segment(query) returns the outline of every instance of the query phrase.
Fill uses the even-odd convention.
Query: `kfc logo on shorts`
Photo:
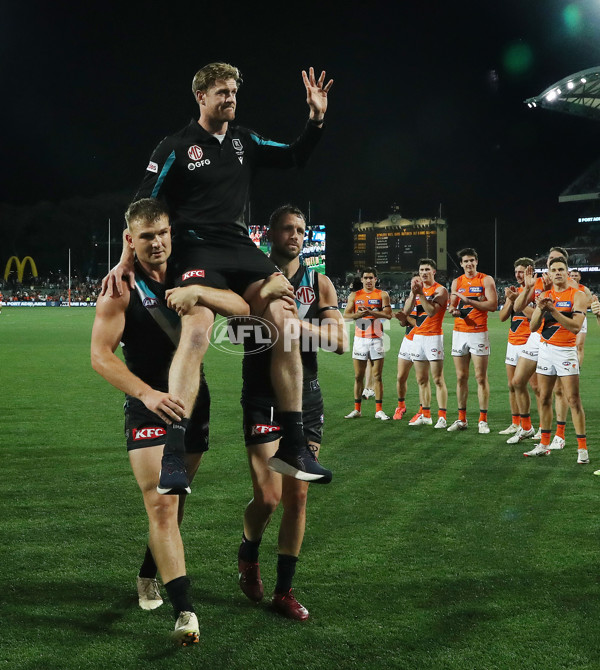
[[[296,292],[295,297],[301,304],[305,305],[309,305],[313,303],[315,299],[315,293],[312,287],[308,286],[300,286]]]
[[[267,434],[280,431],[280,427],[278,426],[262,424],[256,424],[252,426],[251,432],[251,436],[255,436],[260,435]]]
[[[147,167],[147,171],[153,172],[154,173],[158,173],[158,167],[157,163],[150,161]]]
[[[201,148],[197,145],[189,146],[188,153],[188,157],[193,161],[197,161],[201,160],[203,156],[203,152]]]
[[[184,281],[191,278],[204,278],[205,276],[205,271],[200,269],[198,270],[192,270],[185,272],[182,276],[182,281]]]
[[[434,355],[435,354],[438,352],[437,348],[432,348],[431,351]]]
[[[166,432],[165,428],[161,427],[147,427],[140,429],[133,429],[132,433],[133,437],[133,441],[148,440],[157,438],[165,436]]]
[[[159,302],[157,298],[146,297],[143,301],[143,306],[146,308],[153,308],[158,306]]]
[[[575,365],[567,361],[563,361],[562,364],[564,368],[571,366],[572,364],[574,368],[574,366]]]

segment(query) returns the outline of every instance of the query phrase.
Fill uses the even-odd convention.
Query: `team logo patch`
[[[252,426],[251,432],[251,436],[255,436],[260,435],[267,434],[280,431],[280,427],[272,425],[264,424],[256,424]]]
[[[182,276],[182,281],[184,281],[191,278],[204,278],[205,276],[205,271],[201,269],[197,269],[199,270],[192,270],[185,272]]]
[[[143,306],[146,308],[152,308],[158,306],[159,302],[157,298],[146,297],[143,301]]]
[[[235,150],[239,152],[243,150],[243,146],[241,140],[237,138],[233,138],[232,140],[232,144]]]
[[[562,363],[563,367],[568,367],[572,365],[573,365],[574,368],[574,364],[573,364],[568,361],[563,361]]]
[[[133,441],[148,440],[158,438],[166,435],[166,430],[162,427],[147,427],[140,429],[133,429],[132,432]]]
[[[193,161],[197,161],[201,160],[203,156],[203,152],[201,148],[197,145],[191,145],[188,150],[188,157]]]
[[[464,293],[465,291],[465,289],[463,288],[461,288],[457,291],[460,293]]]
[[[309,305],[313,303],[315,299],[315,293],[312,287],[308,286],[300,286],[296,292],[295,297],[301,304],[305,305]]]
[[[157,163],[150,161],[147,167],[147,171],[150,171],[154,173],[158,173],[158,167]]]

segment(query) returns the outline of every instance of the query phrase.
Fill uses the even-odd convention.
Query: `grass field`
[[[213,399],[210,450],[195,481],[183,530],[188,566],[201,626],[201,643],[192,649],[175,649],[166,638],[172,624],[170,605],[149,613],[138,609],[134,583],[146,542],[146,518],[127,460],[122,429],[122,396],[91,370],[88,351],[93,309],[5,308],[0,316],[2,510],[0,554],[4,580],[0,593],[0,666],[14,669],[193,668],[277,668],[544,669],[596,669],[600,667],[598,548],[600,478],[591,475],[600,465],[597,371],[600,352],[600,331],[591,319],[582,384],[591,466],[577,466],[573,425],[567,426],[567,448],[546,458],[524,459],[522,445],[509,446],[497,432],[510,423],[504,368],[506,326],[492,316],[490,436],[478,435],[475,386],[471,389],[468,432],[452,434],[427,427],[409,428],[406,421],[381,423],[373,419],[372,400],[364,405],[363,419],[350,422],[342,418],[352,407],[352,364],[350,356],[320,355],[321,379],[326,405],[326,429],[321,460],[335,471],[332,485],[310,488],[307,533],[295,580],[296,595],[312,614],[304,625],[279,618],[264,604],[253,606],[238,589],[236,555],[244,506],[252,495],[241,434],[239,358],[210,350],[205,367]],[[261,565],[267,593],[275,582],[277,517],[262,542]],[[402,332],[394,325],[384,375],[387,413],[395,407],[395,365]],[[448,356],[449,419],[456,418],[454,369]],[[413,376],[408,395],[409,417],[419,405]],[[451,321],[445,323],[447,353]]]

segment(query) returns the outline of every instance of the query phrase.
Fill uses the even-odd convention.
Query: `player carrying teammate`
[[[375,419],[387,420],[391,419],[382,409],[383,388],[382,373],[385,355],[383,333],[383,320],[391,320],[392,314],[389,296],[387,292],[376,288],[377,274],[374,268],[367,267],[362,271],[361,280],[363,288],[350,294],[344,313],[344,320],[355,320],[355,335],[352,354],[355,375],[354,388],[354,409],[345,418],[349,419],[361,417],[361,406],[367,360],[371,360],[373,364],[373,374],[376,406]]]
[[[122,296],[100,296],[97,302],[91,345],[91,358],[94,369],[113,385],[125,393],[125,424],[129,459],[143,498],[149,521],[149,545],[137,582],[140,607],[152,610],[162,604],[156,574],[160,573],[176,616],[175,637],[183,645],[198,642],[198,624],[189,593],[190,582],[186,575],[184,553],[179,527],[182,520],[185,496],[160,496],[157,487],[167,425],[184,415],[185,408],[181,400],[167,391],[169,366],[179,338],[179,318],[165,304],[164,285],[171,248],[170,227],[165,205],[153,199],[143,199],[131,205],[126,214],[127,225],[126,242],[136,254],[134,289],[126,286]],[[207,450],[210,400],[207,386],[203,381],[185,440],[185,459],[191,482],[196,472],[203,452]],[[215,298],[227,314],[248,313],[248,306],[234,292],[200,287],[177,289],[172,298],[174,308],[185,298],[194,305],[201,298],[208,307],[214,307]],[[125,363],[113,353],[122,341]]]
[[[490,432],[487,415],[489,403],[489,385],[487,372],[490,352],[490,344],[487,323],[488,313],[497,310],[497,293],[493,278],[477,271],[478,259],[477,252],[472,248],[464,248],[457,255],[465,273],[452,281],[450,303],[450,312],[455,318],[452,345],[452,350],[457,378],[458,419],[446,429],[451,432],[467,429],[468,425],[466,411],[468,395],[469,368],[472,359],[478,389],[479,411],[478,429],[480,434],[486,434]]]
[[[259,351],[256,342],[245,342],[242,399],[245,439],[254,495],[244,511],[244,531],[238,554],[239,581],[242,591],[251,600],[260,601],[264,594],[258,559],[263,534],[280,502],[283,506],[278,539],[277,581],[271,605],[277,612],[292,619],[303,620],[309,617],[308,610],[297,601],[292,590],[292,582],[305,531],[308,483],[273,472],[268,468],[268,460],[277,450],[281,429],[276,411],[273,389],[263,371],[268,368],[270,354],[268,350]],[[337,296],[332,283],[326,276],[306,267],[300,260],[306,225],[303,213],[291,204],[276,209],[270,217],[269,234],[272,260],[284,274],[267,280],[265,288],[285,277],[291,283],[295,296],[293,306],[301,318],[302,340],[301,352],[304,370],[303,393],[303,425],[309,447],[317,457],[321,445],[323,425],[323,401],[317,375],[317,353],[319,345],[340,355],[347,347],[347,336],[344,322],[337,307]]]

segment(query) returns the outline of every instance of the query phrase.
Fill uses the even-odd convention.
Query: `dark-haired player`
[[[297,601],[292,590],[292,582],[305,531],[308,483],[271,471],[267,464],[277,448],[282,433],[272,387],[263,371],[268,368],[270,355],[268,350],[258,352],[259,346],[253,341],[245,343],[242,398],[245,439],[254,495],[245,510],[243,535],[238,554],[238,562],[240,586],[246,596],[255,601],[262,600],[264,592],[258,559],[261,540],[275,510],[281,501],[283,508],[278,538],[277,580],[272,601],[273,608],[279,613],[292,619],[303,620],[309,617],[308,610]],[[268,234],[271,242],[271,258],[284,274],[272,277],[264,284],[290,283],[293,289],[293,306],[301,320],[300,338],[303,367],[303,417],[304,433],[309,447],[316,457],[320,449],[323,425],[323,401],[317,375],[317,352],[319,347],[342,354],[348,342],[344,323],[337,306],[337,295],[332,283],[327,277],[305,266],[300,259],[306,226],[303,212],[291,205],[284,205],[271,214]]]
[[[477,384],[479,405],[479,416],[478,429],[480,434],[486,434],[490,432],[487,415],[489,403],[489,385],[487,372],[490,352],[490,346],[487,322],[488,313],[497,310],[497,294],[494,279],[488,275],[477,271],[478,261],[477,252],[472,248],[461,249],[457,254],[464,273],[452,282],[450,301],[450,312],[455,318],[452,345],[452,352],[457,378],[458,419],[447,428],[448,432],[464,430],[468,427],[466,410],[468,395],[468,386],[470,363],[472,359]]]

